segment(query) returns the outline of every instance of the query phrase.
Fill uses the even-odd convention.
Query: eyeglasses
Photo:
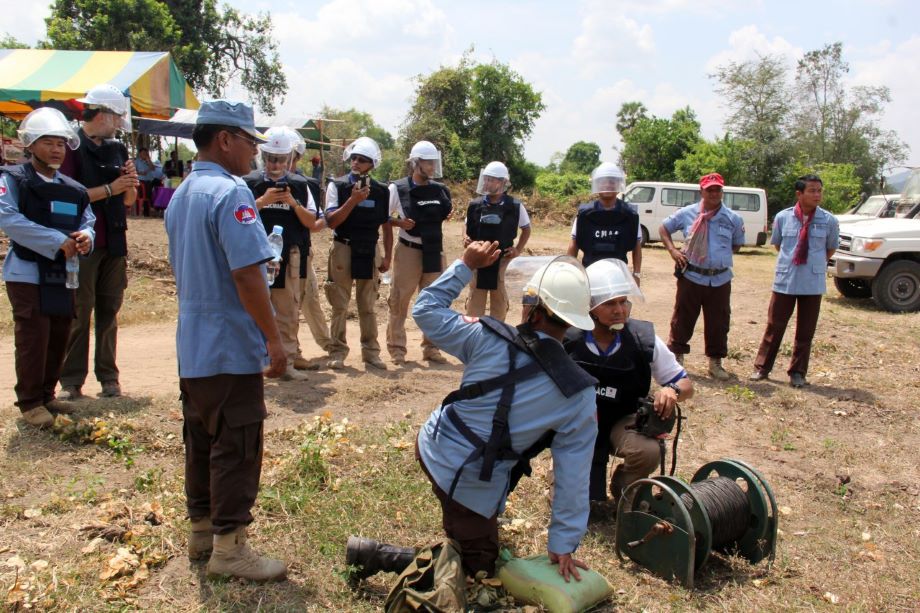
[[[253,148],[257,147],[259,143],[254,139],[250,137],[246,136],[239,132],[228,132],[228,133],[242,140],[248,144]]]
[[[373,163],[373,160],[364,156],[356,154],[354,154],[350,157],[350,161],[356,161],[363,164],[369,164]]]

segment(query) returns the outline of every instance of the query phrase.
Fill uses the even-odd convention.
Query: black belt
[[[715,269],[713,268],[702,268],[695,266],[689,263],[686,268],[687,271],[692,272],[705,276],[715,276],[720,274],[729,270],[729,267]]]
[[[334,241],[342,243],[342,244],[349,245],[352,239],[340,237],[334,234],[333,239]]]
[[[399,242],[404,245],[408,247],[420,250],[424,249],[422,243],[415,243],[407,240],[399,236]]]

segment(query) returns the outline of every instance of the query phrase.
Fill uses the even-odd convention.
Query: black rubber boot
[[[396,546],[361,537],[349,536],[346,548],[346,564],[358,568],[352,574],[352,578],[363,579],[382,571],[400,573],[413,561],[416,555],[416,549]]]

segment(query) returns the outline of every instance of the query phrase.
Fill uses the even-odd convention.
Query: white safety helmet
[[[525,286],[522,303],[531,306],[542,305],[552,314],[567,323],[583,330],[592,330],[595,325],[589,314],[590,306],[590,291],[588,277],[584,267],[576,260],[569,256],[559,256],[540,268]]]
[[[29,113],[20,124],[18,131],[18,135],[24,146],[28,147],[43,136],[52,136],[64,138],[70,150],[75,150],[79,147],[80,141],[76,132],[61,111],[52,107],[41,107]]]
[[[586,270],[590,286],[590,308],[592,309],[610,300],[624,296],[644,303],[644,296],[634,279],[625,262],[617,259],[603,259],[590,264]]]
[[[304,139],[296,129],[288,127],[283,128],[289,133],[292,138],[294,148],[294,152],[299,156],[303,156],[306,150],[306,144]]]
[[[422,160],[434,161],[434,167],[428,178],[432,178],[437,179],[443,176],[442,169],[443,171],[441,155],[437,148],[431,142],[422,140],[416,143],[411,150],[407,161],[411,164],[414,170],[417,161]]]
[[[346,147],[343,152],[343,161],[348,163],[353,154],[361,155],[372,160],[374,169],[378,166],[382,158],[381,150],[376,142],[370,137],[363,136],[358,138]]]
[[[295,145],[294,139],[288,128],[282,127],[272,127],[265,132],[266,142],[259,145],[259,149],[263,153],[278,155],[285,155],[293,153]]]
[[[121,117],[121,125],[117,128],[127,132],[131,132],[130,107],[129,99],[116,87],[110,84],[101,84],[92,88],[87,92],[86,96],[77,100],[90,108],[100,108]]]
[[[510,188],[510,175],[507,167],[504,163],[497,161],[492,161],[481,170],[477,186],[476,193],[482,195],[492,195],[504,193]],[[502,180],[496,185],[490,185],[490,189],[487,192],[486,183],[486,177],[489,177]]]
[[[596,194],[607,193],[622,193],[625,189],[625,173],[616,165],[612,163],[604,162],[592,171],[591,177],[592,185],[592,193]]]

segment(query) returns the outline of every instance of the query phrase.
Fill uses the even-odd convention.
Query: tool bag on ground
[[[396,583],[385,600],[384,609],[387,613],[423,612],[430,613],[451,613],[464,611],[466,607],[466,580],[461,560],[459,543],[451,539],[447,539],[420,549],[413,562],[400,574]]]

